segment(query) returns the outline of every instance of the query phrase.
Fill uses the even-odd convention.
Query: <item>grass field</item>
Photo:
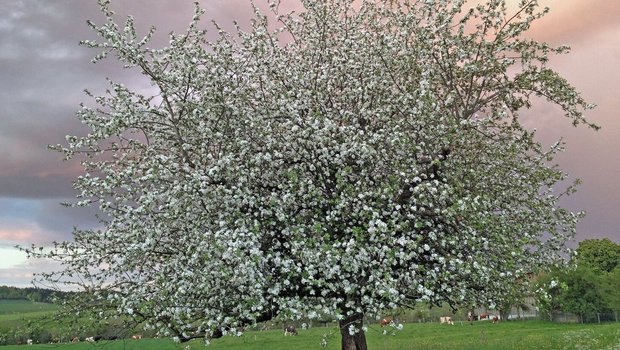
[[[183,346],[181,346],[168,339],[143,339],[139,341],[127,340],[105,341],[101,341],[94,344],[83,342],[72,344],[73,343],[59,344],[37,344],[30,346],[20,345],[0,346],[0,349],[4,350],[21,349],[30,349],[37,350],[41,349],[92,350],[100,349],[107,350],[172,350],[183,349]],[[202,350],[206,348],[201,345]]]
[[[375,325],[369,327],[367,334],[369,349],[377,349],[394,350],[398,349],[453,350],[473,349],[480,350],[559,349],[603,349],[607,350],[616,349],[620,350],[620,324],[592,325],[557,324],[545,322],[530,321],[526,322],[506,322],[494,325],[488,322],[479,322],[472,326],[466,323],[453,326],[430,323],[405,325],[403,330],[383,335],[380,328]],[[340,338],[335,329],[317,328],[300,332],[299,336],[284,338],[281,332],[270,333],[264,332],[248,333],[240,338],[224,338],[213,342],[211,349],[320,349],[320,341],[324,333],[333,334],[328,340],[327,349],[339,349]],[[198,349],[198,345],[191,348]]]
[[[58,308],[56,305],[47,303],[33,302],[25,300],[0,300],[0,315],[15,314],[21,314],[35,312],[50,311],[55,310]]]
[[[402,331],[390,332],[384,336],[381,328],[374,324],[368,328],[367,337],[369,349],[388,350],[468,350],[523,350],[527,349],[570,350],[620,350],[620,323],[610,324],[561,324],[537,321],[524,321],[522,322],[505,322],[495,325],[488,322],[478,322],[473,325],[457,323],[453,326],[441,325],[437,323],[407,324]],[[336,328],[327,328],[317,327],[306,330],[299,330],[299,335],[294,337],[284,337],[283,332],[279,330],[246,333],[240,337],[226,337],[214,340],[207,349],[220,350],[241,350],[260,349],[287,350],[323,349],[320,344],[323,337],[327,335],[327,349],[339,349],[340,337]],[[203,342],[198,340],[185,344],[176,344],[167,339],[144,339],[139,341],[123,340],[100,342],[95,345],[86,343],[70,344],[34,345],[28,349],[66,349],[70,350],[93,349],[120,350],[165,349],[205,349]],[[2,346],[0,350],[24,349],[24,346]]]
[[[58,306],[53,304],[33,302],[24,300],[0,300],[0,331],[13,328],[20,327],[29,320],[39,320],[46,316],[50,315],[51,312],[58,309]]]

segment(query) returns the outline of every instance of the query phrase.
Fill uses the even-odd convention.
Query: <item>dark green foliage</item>
[[[542,311],[548,315],[549,319],[553,319],[553,314],[559,312],[568,312],[576,314],[582,322],[603,322],[608,319],[615,320],[620,309],[620,245],[613,242],[608,239],[592,239],[581,241],[577,249],[577,256],[572,267],[554,270],[539,278],[537,285],[538,303]],[[601,314],[613,315],[605,319]]]
[[[57,291],[49,289],[39,288],[20,288],[9,286],[0,286],[0,300],[29,300],[33,302],[45,302],[49,303],[54,301],[54,298],[58,297],[63,298],[69,293]]]
[[[560,295],[560,303],[564,311],[571,312],[580,316],[582,321],[597,321],[584,319],[584,315],[606,311],[606,307],[602,293],[600,276],[596,275],[589,267],[579,267],[577,269],[566,271],[563,277],[566,287]]]
[[[614,269],[614,270],[607,274],[602,277],[601,287],[603,292],[604,299],[610,309],[620,314],[620,265]]]
[[[592,275],[595,275],[596,287],[601,299],[599,302],[604,304],[606,308],[620,313],[620,245],[606,238],[604,239],[592,239],[581,241],[577,249],[577,264],[582,271],[590,270]],[[587,292],[581,299],[589,295]]]
[[[613,242],[606,238],[604,239],[590,239],[580,242],[577,251],[577,264],[580,266],[587,266],[596,271],[601,272],[611,272],[618,266],[620,266],[620,245]]]

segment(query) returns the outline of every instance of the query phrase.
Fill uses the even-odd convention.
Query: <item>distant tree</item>
[[[0,286],[0,299],[14,300],[21,299],[26,299],[26,292],[24,292],[24,290],[14,287],[6,286]]]
[[[27,294],[26,297],[28,300],[34,303],[35,302],[41,302],[43,298],[42,297],[41,293],[37,292],[39,291],[35,291]]]
[[[0,300],[4,299],[15,300],[28,300],[40,302],[45,302],[49,303],[54,302],[55,297],[61,299],[69,295],[70,293],[49,289],[43,288],[22,288],[7,286],[0,286]]]
[[[580,242],[576,250],[577,254],[577,263],[581,266],[587,266],[599,272],[610,272],[620,265],[620,244],[617,244],[606,238],[602,239],[588,239]]]
[[[82,107],[77,117],[92,130],[86,137],[67,136],[68,146],[57,146],[67,158],[82,157],[85,173],[74,182],[80,199],[76,205],[96,205],[104,213],[101,231],[75,231],[74,241],[60,243],[46,257],[62,261],[66,269],[44,277],[88,290],[78,300],[104,316],[124,316],[182,340],[236,334],[243,326],[275,318],[334,318],[339,321],[343,349],[366,349],[364,319],[398,307],[412,307],[419,302],[458,305],[494,302],[499,293],[526,274],[557,262],[580,217],[557,206],[565,174],[550,162],[562,148],[561,142],[545,150],[523,126],[517,112],[529,106],[537,95],[560,107],[573,124],[587,123],[582,112],[590,107],[568,82],[547,66],[548,55],[568,51],[522,37],[529,27],[545,13],[534,0],[522,1],[515,15],[507,14],[505,0],[489,0],[468,10],[464,0],[404,1],[302,0],[304,11],[280,16],[277,3],[270,3],[281,28],[274,29],[258,8],[249,32],[221,33],[218,41],[208,42],[201,27],[199,7],[186,34],[170,36],[170,46],[158,50],[147,47],[151,34],[138,39],[131,18],[119,28],[107,1],[99,0],[107,21],[101,26],[89,23],[101,39],[84,43],[103,52],[94,61],[111,54],[149,79],[153,87],[145,95],[113,81],[106,95],[94,98],[99,108]]]
[[[576,314],[582,322],[596,320],[595,315],[602,312],[606,312],[610,311],[608,294],[604,287],[604,276],[598,272],[587,266],[566,266],[566,267],[555,269],[538,279],[536,292],[538,309],[553,321],[553,315],[558,312],[568,312]]]
[[[620,266],[617,266],[614,270],[609,273],[602,276],[601,286],[603,297],[606,303],[607,307],[615,312],[616,318],[618,317],[618,313],[620,313]]]
[[[589,268],[580,267],[575,269],[571,269],[565,272],[563,277],[566,287],[561,295],[560,300],[563,311],[571,312],[580,316],[581,321],[584,322],[587,314],[593,315],[600,312],[604,311],[606,307],[602,291],[600,287],[600,278]]]
[[[620,245],[606,238],[604,239],[591,239],[580,242],[577,251],[576,262],[580,268],[592,270],[598,279],[598,287],[602,301],[609,310],[613,310],[617,317],[619,311],[620,313]]]

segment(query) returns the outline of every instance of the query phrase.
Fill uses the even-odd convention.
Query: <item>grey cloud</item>
[[[76,163],[62,162],[62,155],[47,148],[49,144],[63,143],[65,135],[72,132],[78,133],[83,132],[82,125],[73,118],[73,108],[58,106],[51,101],[28,101],[10,97],[0,96],[0,103],[8,107],[0,113],[0,191],[0,197],[8,196],[15,197],[35,197],[66,196],[72,194],[71,179],[79,172]],[[16,99],[20,103],[15,104]]]
[[[63,206],[60,202],[53,200],[46,200],[42,205],[35,217],[36,222],[45,230],[59,233],[59,236],[67,238],[74,227],[81,229],[91,229],[99,226],[99,222],[96,216],[98,209],[94,207],[79,208],[67,207]],[[73,202],[74,198],[69,198],[64,202]]]
[[[59,263],[53,261],[41,259],[32,259],[13,267],[0,269],[0,285],[9,285],[21,287],[32,287],[33,275],[38,273],[58,271],[62,268]],[[50,285],[45,287],[51,287]]]
[[[72,177],[66,177],[53,176],[41,177],[19,174],[15,175],[0,175],[0,197],[36,198],[54,198],[65,197],[74,193],[71,187]]]
[[[73,198],[46,199],[48,200],[15,198],[0,199],[0,244],[13,244],[27,245],[34,243],[38,245],[47,245],[54,241],[60,241],[69,240],[74,228],[83,229],[95,229],[101,226],[96,216],[98,211],[95,207],[75,208],[62,206],[61,202],[72,202]]]
[[[2,38],[0,48],[4,58],[20,59],[24,58],[31,59],[46,59],[63,57],[71,59],[81,59],[76,50],[70,48],[79,41],[80,32],[75,29],[79,17],[73,17],[73,11],[76,7],[76,1],[38,1],[23,1],[1,2],[0,7],[0,24],[0,34]],[[92,12],[94,2],[84,2],[80,8]],[[64,55],[59,55],[58,51],[64,51]]]
[[[80,28],[86,28],[84,16],[94,11],[95,2],[69,1],[18,1],[0,3],[0,77],[0,103],[3,107],[0,111],[0,197],[46,198],[51,197],[64,197],[72,195],[71,180],[75,173],[67,163],[61,162],[61,155],[47,150],[48,144],[64,143],[65,134],[81,134],[84,130],[74,115],[83,96],[82,90],[90,85],[101,86],[102,82],[92,83],[93,73],[88,58],[92,53],[78,45],[79,40],[90,34]],[[84,13],[73,16],[75,9]]]
[[[94,35],[85,23],[87,18],[101,24],[102,18],[95,1],[69,0],[51,2],[40,0],[33,1],[1,2],[0,8],[0,103],[3,107],[0,112],[0,197],[46,198],[55,197],[65,197],[72,194],[71,179],[78,173],[75,167],[62,162],[59,154],[46,150],[49,144],[64,143],[65,134],[81,135],[87,132],[74,116],[80,102],[93,103],[81,91],[86,88],[98,94],[107,88],[105,77],[143,89],[148,87],[136,73],[123,70],[114,60],[106,60],[94,65],[89,60],[97,51],[78,46],[78,42],[83,39],[93,39]],[[139,32],[145,33],[152,24],[159,27],[155,46],[166,46],[168,31],[184,31],[192,15],[194,5],[190,2],[141,0],[137,1],[112,1],[119,21],[130,14],[134,15]],[[238,15],[242,17],[241,22],[248,22],[250,14],[248,1],[242,0],[231,1],[218,0],[202,2],[207,11],[204,19],[217,18],[224,25],[232,26],[232,16]]]

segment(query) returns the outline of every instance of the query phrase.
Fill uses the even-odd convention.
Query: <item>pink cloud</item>
[[[588,1],[580,0],[564,0],[560,1],[540,1],[541,11],[545,6],[550,8],[549,13],[533,24],[527,35],[536,39],[550,42],[554,44],[568,44],[590,39],[590,35],[620,24],[618,20],[620,13],[620,1],[608,0],[592,0]],[[509,16],[517,12],[520,0],[506,0]],[[466,4],[466,8],[478,4],[483,3],[487,0],[471,0]]]
[[[9,229],[5,228],[0,230],[0,241],[11,242],[31,242],[37,234],[36,231],[40,231],[33,224],[27,224],[25,228],[21,228]]]
[[[81,217],[77,217],[72,223],[64,223],[59,220],[71,220],[76,213],[64,213],[63,211],[68,209],[63,207],[58,204],[57,207],[61,210],[54,210],[54,208],[41,207],[30,209],[33,211],[32,218],[24,217],[13,218],[0,216],[0,247],[5,246],[13,246],[17,245],[24,246],[30,246],[31,244],[42,245],[46,245],[53,241],[70,239],[69,235],[72,231],[71,224],[78,224],[80,220],[85,221]],[[54,217],[59,215],[59,218]]]
[[[536,38],[556,43],[563,43],[566,41],[574,42],[577,40],[589,40],[592,33],[603,31],[619,24],[618,19],[620,15],[620,1],[598,0],[582,1],[584,0],[564,0],[562,1],[557,1],[547,4],[550,8],[550,13],[532,27],[532,32]]]

